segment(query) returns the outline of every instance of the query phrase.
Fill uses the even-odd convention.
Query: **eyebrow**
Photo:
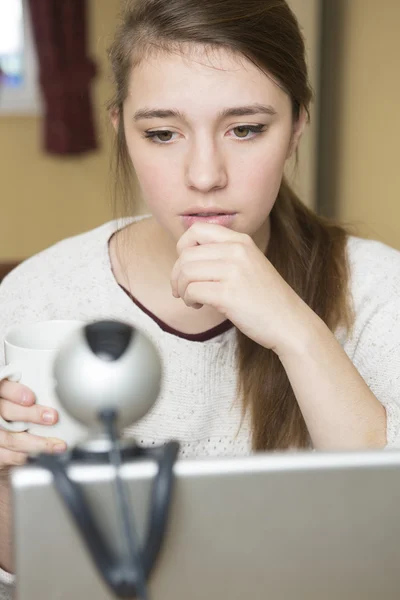
[[[218,115],[219,120],[231,117],[249,116],[259,114],[266,114],[270,116],[275,116],[277,113],[275,109],[270,105],[264,105],[256,103],[251,105],[237,107],[227,108],[221,111]],[[167,109],[146,109],[146,108],[137,111],[134,116],[134,120],[137,121],[145,119],[158,118],[177,118],[183,120],[187,120],[185,114],[177,110]]]

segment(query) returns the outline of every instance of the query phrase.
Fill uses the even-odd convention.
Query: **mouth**
[[[185,226],[190,227],[193,223],[198,222],[202,222],[216,224],[223,226],[228,227],[232,226],[236,215],[236,213],[216,212],[202,212],[198,213],[191,213],[183,214],[182,217]]]
[[[215,210],[209,211],[201,211],[197,212],[194,210],[190,210],[182,214],[182,216],[201,217],[210,217],[226,215],[230,215],[237,214],[232,211]]]
[[[190,213],[183,216],[200,217],[210,217],[227,215],[232,213],[224,213],[220,212],[222,213]]]

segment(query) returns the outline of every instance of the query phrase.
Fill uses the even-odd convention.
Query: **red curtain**
[[[38,59],[40,84],[45,106],[44,129],[44,147],[48,153],[62,155],[80,154],[97,148],[93,111],[91,103],[90,84],[96,73],[96,66],[87,53],[87,0],[28,0],[34,38]]]

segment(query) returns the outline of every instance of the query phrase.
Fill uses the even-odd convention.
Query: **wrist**
[[[309,310],[309,314],[298,320],[297,325],[291,328],[290,333],[275,350],[275,351],[282,363],[290,359],[295,359],[300,360],[308,356],[314,352],[329,334],[331,338],[332,334],[327,326],[317,314],[307,307]]]

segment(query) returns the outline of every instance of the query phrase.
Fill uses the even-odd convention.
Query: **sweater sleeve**
[[[400,448],[400,294],[376,306],[358,337],[353,360],[354,364],[374,394],[385,408],[387,416],[387,448]]]
[[[11,285],[10,295],[6,277],[0,286],[0,308],[1,312],[0,325],[0,366],[4,366],[4,341],[5,333],[12,319],[11,299],[13,294]],[[0,568],[0,600],[11,600],[14,589],[15,576],[7,572]],[[12,281],[12,276],[9,276]]]
[[[5,362],[4,353],[4,340],[7,330],[20,322],[27,321],[33,321],[39,316],[36,306],[31,303],[25,303],[23,299],[24,295],[24,286],[27,280],[25,274],[27,270],[21,265],[8,275],[2,282],[0,286],[0,366],[3,366]],[[15,575],[7,572],[0,568],[0,600],[11,600],[14,592]]]
[[[12,600],[12,595],[14,591],[15,576],[7,572],[0,568],[0,600]]]
[[[42,282],[40,278],[36,276],[36,261],[30,259],[17,267],[2,280],[0,287],[0,366],[3,366],[5,362],[4,349],[4,341],[7,331],[16,325],[26,322],[32,322],[44,320],[47,315],[46,291],[49,285],[48,281]],[[30,266],[33,262],[33,268]]]
[[[19,296],[18,289],[15,289],[13,283],[9,284],[10,280],[12,282],[14,278],[12,274],[5,278],[0,286],[0,358],[0,366],[4,366],[4,338],[7,330],[15,321],[15,316],[17,302],[14,300]],[[7,572],[0,568],[0,600],[11,600],[14,590],[15,576],[12,574]]]
[[[108,259],[107,241],[117,225],[112,222],[89,232],[64,240],[26,260],[4,278],[0,286],[0,367],[5,364],[4,347],[4,339],[8,330],[15,325],[53,319],[91,319],[94,314],[110,313],[108,301],[92,314],[90,296],[99,290],[103,291],[104,281],[104,265],[108,268],[108,263],[103,262],[103,253]],[[14,593],[15,576],[0,569],[0,600],[11,600]]]
[[[354,326],[349,336],[345,335],[343,339],[344,349],[372,392],[385,408],[387,420],[387,449],[400,448],[400,252],[382,242],[355,237],[350,237],[348,245],[348,254],[351,272],[351,291],[354,313]]]

